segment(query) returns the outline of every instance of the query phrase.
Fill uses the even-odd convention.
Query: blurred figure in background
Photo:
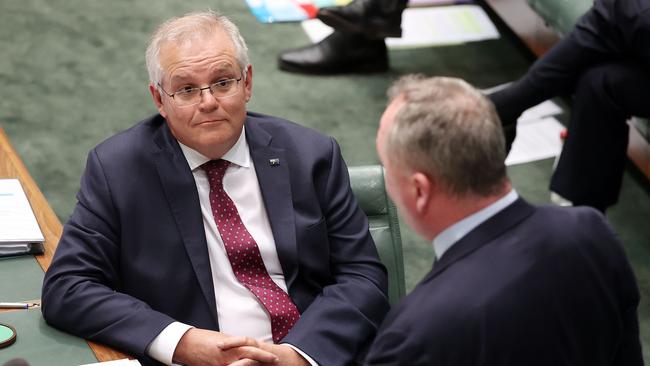
[[[576,205],[588,205],[603,211],[617,202],[625,164],[629,130],[625,120],[632,116],[650,117],[650,18],[650,2],[646,0],[597,0],[591,9],[579,19],[574,29],[545,55],[537,61],[523,77],[509,87],[490,95],[503,124],[508,152],[516,134],[516,121],[523,111],[545,100],[559,95],[574,94],[568,135],[549,188]]]

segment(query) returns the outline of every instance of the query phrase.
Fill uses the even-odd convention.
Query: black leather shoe
[[[355,0],[346,6],[323,8],[317,13],[317,18],[326,24],[337,30],[350,33],[365,34],[368,38],[381,39],[388,37],[401,37],[402,32],[401,27],[401,15],[407,1],[397,0],[391,1],[392,9],[386,11],[381,8],[380,1],[372,0]]]
[[[283,52],[278,56],[278,65],[281,70],[292,72],[312,74],[330,74],[356,72],[382,72],[388,70],[388,58],[386,45],[383,40],[368,39],[364,36],[339,32],[334,32],[319,43]]]

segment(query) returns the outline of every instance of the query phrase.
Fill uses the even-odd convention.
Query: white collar
[[[221,158],[239,166],[249,168],[251,159],[245,134],[245,127],[242,127],[241,133],[237,141]],[[210,159],[197,151],[179,142],[179,144],[191,170],[193,171],[211,159]]]
[[[432,243],[436,258],[440,259],[448,249],[475,228],[514,202],[518,197],[517,192],[512,188],[510,192],[488,206],[458,221],[438,234],[434,239]]]

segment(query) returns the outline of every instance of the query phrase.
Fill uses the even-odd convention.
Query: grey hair
[[[224,15],[211,10],[187,13],[181,17],[172,18],[161,24],[153,34],[146,50],[146,64],[151,84],[156,85],[162,81],[164,72],[160,64],[160,50],[163,44],[170,42],[185,42],[203,36],[209,35],[218,29],[225,31],[229,36],[234,46],[237,60],[243,74],[249,64],[248,48],[236,25]]]
[[[473,195],[483,197],[499,193],[507,179],[505,164],[505,142],[500,121],[493,104],[479,91],[464,81],[459,79],[445,77],[435,77],[427,78],[422,75],[409,75],[398,80],[388,91],[388,97],[391,102],[398,97],[404,98],[405,104],[397,111],[394,122],[388,132],[385,147],[385,153],[391,161],[422,172],[439,180],[448,193],[458,197]]]

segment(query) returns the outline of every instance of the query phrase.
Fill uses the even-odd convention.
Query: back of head
[[[467,83],[459,79],[444,77],[425,78],[421,75],[410,75],[400,79],[389,89],[388,94],[390,102],[398,97],[404,98],[404,104],[397,113],[386,138],[385,153],[396,164],[402,164],[436,178],[451,195],[459,197],[468,196],[479,196],[484,197],[501,193],[507,180],[505,164],[505,144],[500,121],[493,105],[482,93]]]
[[[161,48],[167,43],[176,43],[180,44],[208,37],[212,35],[217,31],[224,31],[229,37],[233,44],[237,60],[241,70],[243,72],[249,64],[248,50],[247,46],[236,25],[225,16],[213,11],[209,11],[195,12],[186,14],[180,17],[170,19],[159,26],[152,36],[146,51],[146,64],[150,79],[150,82],[154,85],[161,82],[163,74],[159,59]]]

